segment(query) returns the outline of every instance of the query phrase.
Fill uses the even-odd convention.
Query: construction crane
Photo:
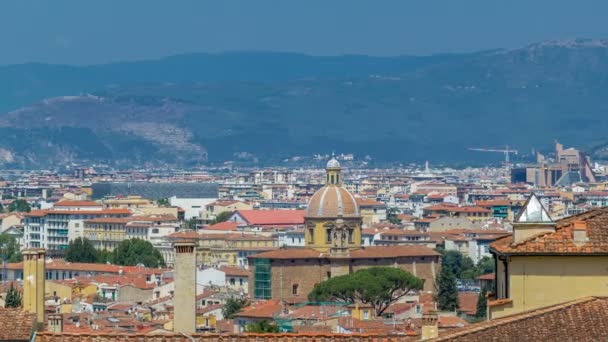
[[[511,168],[510,157],[511,153],[515,155],[517,155],[517,150],[510,149],[508,144],[504,149],[484,148],[479,148],[469,147],[469,151],[488,152],[493,152],[504,153],[505,155],[505,167],[507,171],[507,175],[508,175]]]

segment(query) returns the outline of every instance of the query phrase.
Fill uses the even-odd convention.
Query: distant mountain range
[[[461,162],[487,157],[482,153],[467,151],[467,147],[497,147],[508,145],[527,152],[532,148],[549,148],[554,140],[586,149],[599,156],[607,156],[608,100],[608,41],[596,40],[542,42],[518,49],[423,57],[378,57],[356,56],[320,57],[282,53],[240,53],[179,55],[160,60],[109,64],[82,67],[35,64],[0,66],[0,159],[4,167],[62,165],[70,161],[92,161],[134,165],[154,165],[166,163],[187,166],[250,154],[262,160],[279,160],[289,156],[336,151],[367,155],[382,161],[410,161]]]

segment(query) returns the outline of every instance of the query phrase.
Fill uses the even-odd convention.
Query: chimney
[[[438,315],[435,313],[429,313],[427,314],[423,314],[422,319],[421,336],[421,340],[423,341],[437,338],[439,336],[438,325]]]
[[[48,315],[48,331],[54,333],[59,333],[63,332],[63,318],[62,314],[52,314]]]
[[[588,241],[587,234],[587,226],[585,221],[575,221],[573,224],[573,239],[575,244],[583,244],[587,242]]]
[[[44,318],[45,270],[45,256],[46,250],[39,248],[24,249],[22,253],[24,258],[23,265],[23,278],[24,282],[23,289],[23,310],[36,314],[36,330],[41,331],[44,326]]]
[[[513,223],[513,243],[517,244],[537,235],[555,232],[555,222],[553,221],[536,195],[532,193],[522,208],[521,212],[517,216]]]
[[[173,330],[177,333],[194,333],[196,330],[196,253],[195,255],[196,245],[194,242],[186,241],[188,242],[178,242],[174,243],[175,255],[174,279],[175,287],[173,302],[174,302],[174,325]]]

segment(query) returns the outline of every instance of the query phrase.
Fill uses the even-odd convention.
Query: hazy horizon
[[[337,0],[329,3],[315,0],[305,2],[241,1],[219,2],[195,1],[165,2],[149,0],[87,2],[60,0],[49,2],[30,0],[5,0],[0,3],[0,65],[28,63],[32,62],[79,65],[154,59],[180,54],[246,51],[299,53],[316,56],[356,55],[379,56],[425,55],[472,52],[502,48],[511,49],[542,41],[581,38],[599,39],[608,37],[608,27],[603,14],[608,10],[608,2],[589,1],[584,4],[550,0],[498,2],[474,0],[464,3],[414,0],[406,2],[389,0],[381,2]]]

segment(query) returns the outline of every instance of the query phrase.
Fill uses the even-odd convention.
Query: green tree
[[[279,329],[277,325],[273,323],[269,323],[268,321],[264,320],[258,322],[250,324],[246,326],[246,331],[252,333],[275,333],[279,332]]]
[[[194,217],[191,218],[184,221],[184,229],[192,230],[196,230],[198,222],[198,219]]]
[[[449,267],[446,267],[442,265],[441,270],[437,277],[435,286],[436,286],[435,300],[437,304],[439,310],[450,311],[456,311],[458,308],[458,295],[456,279],[455,275],[452,272]]]
[[[246,298],[241,298],[231,297],[226,300],[226,301],[223,307],[222,308],[222,313],[225,319],[233,319],[236,314],[244,307],[246,306],[248,302],[247,302]]]
[[[486,318],[487,316],[487,290],[484,286],[480,291],[477,303],[476,312],[476,317],[479,318]]]
[[[354,303],[359,302],[365,304],[369,304],[373,306],[377,315],[381,315],[390,305],[404,296],[411,290],[421,290],[425,281],[416,277],[410,273],[397,268],[389,267],[371,267],[373,268],[363,269],[351,274],[335,277],[316,285],[308,296],[309,300],[314,301],[340,301]]]
[[[147,267],[165,267],[165,263],[163,258],[159,251],[154,248],[150,242],[143,240],[134,238],[132,239],[122,241],[113,252],[112,259],[114,263],[119,265],[134,266],[138,264],[142,264]]]
[[[103,249],[105,250],[98,250],[97,253],[97,258],[96,263],[113,263],[113,253],[110,251]]]
[[[14,287],[12,283],[11,284],[7,292],[5,302],[5,308],[17,308],[21,307],[22,297],[21,298],[21,293],[15,288]]]
[[[476,266],[476,276],[483,275],[483,274],[494,273],[495,264],[494,259],[486,256],[483,257],[483,258],[479,260]]]
[[[0,234],[0,255],[6,258],[7,262],[19,262],[23,260],[22,255],[20,251],[20,247],[15,238],[7,234]]]
[[[161,198],[156,201],[156,204],[160,207],[169,207],[170,205],[170,203],[168,199],[166,198]]]
[[[11,212],[30,212],[31,208],[29,204],[26,200],[22,199],[17,199],[10,203],[8,210]]]
[[[399,214],[400,213],[398,208],[393,208],[388,208],[387,211],[387,219],[390,223],[395,224],[400,224],[401,222],[401,220],[397,217]]]
[[[66,250],[65,256],[65,260],[70,262],[93,263],[98,262],[98,251],[94,247],[91,241],[86,238],[78,237],[70,242]]]
[[[225,211],[218,214],[215,219],[212,223],[214,224],[224,222],[228,220],[232,214],[233,213],[229,211]]]
[[[447,251],[442,251],[442,267],[447,267],[457,279],[473,279],[476,275],[476,270],[474,262],[468,257],[463,256],[460,252],[453,250]]]

